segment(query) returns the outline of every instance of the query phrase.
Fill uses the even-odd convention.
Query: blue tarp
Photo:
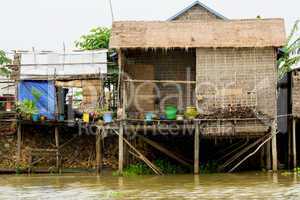
[[[25,80],[27,81],[22,81],[19,83],[18,96],[18,101],[22,101],[26,99],[31,100],[35,100],[34,96],[32,91],[38,92],[40,95],[40,97],[36,104],[37,107],[39,111],[39,114],[47,117],[47,118],[52,120],[55,119],[56,98],[55,94],[56,94],[55,88],[54,81],[39,81]]]

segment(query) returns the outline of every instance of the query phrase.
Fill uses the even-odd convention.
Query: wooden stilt
[[[55,127],[55,142],[57,150],[56,155],[56,166],[59,173],[61,173],[61,168],[60,155],[59,140],[59,134],[58,127]]]
[[[172,158],[182,164],[189,167],[192,167],[191,163],[190,165],[187,161],[185,161],[183,157],[179,155],[164,147],[158,143],[147,138],[141,135],[138,135],[138,137],[142,139],[145,142],[156,149],[165,154],[171,158]]]
[[[123,145],[124,156],[123,161],[123,165],[126,167],[128,165],[129,161],[129,150],[127,146],[128,145]],[[129,137],[130,139],[129,135],[125,134],[123,134],[123,136],[126,140],[130,141]],[[125,123],[124,122],[124,127],[126,127]],[[125,131],[124,128],[123,130]]]
[[[22,124],[18,123],[17,134],[17,156],[16,154],[17,160],[16,159],[17,163],[16,161],[17,172],[18,171],[20,167],[21,155],[21,140],[22,136],[21,129],[21,125]]]
[[[292,139],[293,145],[292,143],[293,153],[293,168],[296,168],[297,166],[297,156],[296,147],[297,149],[296,144],[296,119],[293,119],[293,126]]]
[[[123,163],[124,153],[123,149],[124,151],[123,146],[124,148],[123,141],[123,135],[124,129],[123,122],[120,123],[119,134],[119,173],[122,174],[123,172]]]
[[[292,129],[290,125],[288,127],[288,168],[291,169],[292,167]]]
[[[265,149],[266,157],[266,168],[267,170],[271,170],[271,151],[270,153],[271,149],[271,143],[269,140],[266,144],[266,151]]]
[[[265,169],[266,165],[265,167],[265,147],[264,145],[261,149],[260,161],[261,163],[260,162],[261,166],[261,169]]]
[[[277,142],[276,127],[276,121],[274,121],[272,125],[272,131],[271,129],[273,137],[272,140],[272,168],[273,172],[277,172],[278,168],[277,165],[278,161],[277,158]]]
[[[98,129],[97,131],[96,138],[96,168],[97,174],[100,174],[102,170],[102,137],[101,130]]]
[[[194,145],[194,174],[199,174],[199,157],[200,141],[200,134],[199,125],[197,122],[195,125]]]

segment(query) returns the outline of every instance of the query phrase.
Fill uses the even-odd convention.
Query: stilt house
[[[163,113],[165,105],[175,105],[179,111],[184,112],[188,106],[196,106],[199,114],[194,120],[202,124],[201,137],[238,137],[249,138],[254,137],[258,138],[266,136],[271,130],[275,131],[277,114],[276,97],[277,68],[276,64],[278,48],[283,47],[285,40],[285,28],[283,19],[240,19],[230,20],[220,14],[197,1],[166,21],[113,21],[110,48],[117,49],[119,56],[119,65],[122,71],[121,86],[121,106],[123,110],[123,117],[130,122],[143,118],[148,112]],[[276,146],[272,156],[276,159]],[[273,165],[276,171],[277,166],[274,160]],[[276,137],[272,143],[276,145]]]

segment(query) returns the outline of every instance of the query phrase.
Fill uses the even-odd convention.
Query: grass
[[[153,175],[154,173],[146,164],[142,163],[138,163],[136,164],[132,164],[130,165],[124,169],[122,174],[115,172],[114,171],[113,176],[129,176],[148,175]],[[191,169],[177,165],[173,164],[170,162],[166,160],[155,160],[154,163],[164,174],[180,174],[187,173],[191,171]]]

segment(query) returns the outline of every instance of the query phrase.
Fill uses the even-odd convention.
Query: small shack
[[[104,81],[107,70],[107,50],[99,50],[95,51],[73,51],[69,52],[33,51],[29,51],[15,52],[19,61],[9,66],[13,69],[12,77],[17,85],[16,97],[18,104],[17,108],[19,113],[17,121],[18,126],[17,131],[17,169],[24,160],[24,152],[26,152],[28,165],[28,170],[43,159],[45,155],[51,155],[54,160],[56,159],[56,166],[57,170],[61,170],[62,152],[63,148],[67,146],[82,133],[82,128],[88,128],[93,122],[93,116],[89,115],[102,107],[104,102]],[[22,141],[27,140],[22,136],[22,132],[29,127],[40,127],[40,132],[53,132],[52,136],[56,146],[49,148],[49,144],[41,144],[39,148],[23,145],[22,147]],[[77,130],[73,137],[67,141],[61,139],[66,137],[58,133],[66,131],[66,129]],[[47,134],[37,141],[40,143],[50,136]],[[64,141],[63,145],[60,141]]]
[[[270,142],[272,138],[273,171],[277,170],[276,128],[277,112],[276,104],[277,50],[284,45],[285,39],[284,21],[280,19],[252,19],[230,20],[197,1],[167,21],[113,21],[110,48],[117,49],[119,56],[119,65],[121,69],[121,107],[123,111],[124,124],[135,124],[144,119],[149,120],[149,114],[154,113],[157,120],[150,117],[150,121],[156,122],[159,127],[163,120],[160,116],[165,112],[166,105],[174,105],[179,113],[183,114],[191,107],[196,107],[198,114],[190,121],[194,128],[194,172],[199,173],[199,137],[204,138],[255,138],[251,144],[246,149],[250,149],[257,145],[266,147],[266,161],[270,166],[271,153]],[[173,120],[172,123],[182,123],[183,118],[179,120]],[[119,167],[122,171],[122,159]],[[239,154],[237,158],[245,154]]]

